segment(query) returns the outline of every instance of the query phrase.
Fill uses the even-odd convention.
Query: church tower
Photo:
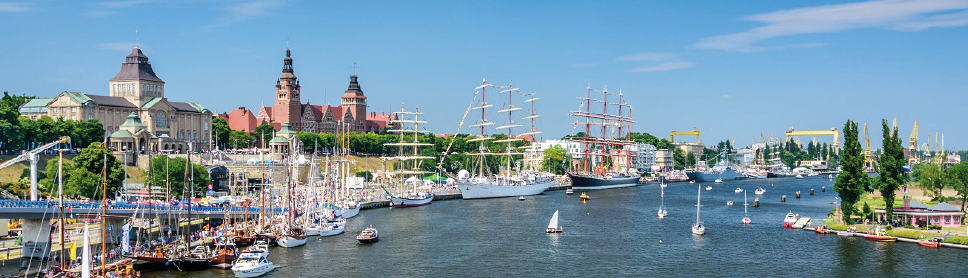
[[[342,98],[341,106],[345,107],[346,110],[351,112],[355,123],[354,131],[361,132],[363,131],[366,123],[366,98],[358,82],[358,77],[355,75],[351,75],[349,85]]]
[[[136,45],[131,54],[127,55],[121,69],[114,78],[109,80],[109,96],[122,97],[139,107],[154,98],[159,97],[164,98],[164,84],[166,83],[156,76],[147,57]]]
[[[294,74],[291,53],[287,47],[282,73],[275,86],[276,100],[273,110],[273,120],[277,123],[283,123],[288,122],[293,126],[300,127],[301,123],[300,119],[302,114],[300,100],[300,86],[296,76]]]

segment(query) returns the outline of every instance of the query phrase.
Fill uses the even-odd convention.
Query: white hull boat
[[[392,206],[397,208],[408,207],[412,207],[428,205],[432,202],[434,198],[434,194],[425,194],[427,195],[419,196],[395,197],[391,197]]]
[[[562,227],[558,224],[559,216],[558,211],[556,210],[552,217],[546,230],[546,233],[562,233]]]
[[[236,277],[257,277],[273,270],[274,268],[274,264],[268,261],[266,257],[255,254],[243,254],[236,262],[232,269]]]
[[[500,198],[507,197],[536,195],[541,194],[549,188],[554,185],[554,182],[536,183],[521,185],[501,185],[490,183],[482,183],[458,182],[458,186],[464,200],[475,199]]]
[[[759,189],[755,190],[754,194],[757,195],[764,195],[765,191],[765,189],[761,188],[757,188]]]
[[[306,244],[307,240],[304,236],[300,237],[286,236],[282,236],[277,239],[277,242],[278,246],[283,247],[289,248],[301,246]]]
[[[705,226],[702,224],[700,216],[701,214],[701,191],[703,190],[699,190],[697,194],[697,220],[695,225],[691,229],[693,234],[698,235],[704,235],[705,230]]]
[[[343,210],[342,211],[340,216],[347,219],[350,218],[354,217],[359,214],[360,209],[358,205],[353,205],[355,206],[340,208]]]

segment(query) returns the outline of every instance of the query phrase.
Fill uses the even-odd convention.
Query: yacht
[[[370,226],[362,231],[356,238],[360,244],[365,244],[374,243],[379,241],[379,235],[377,230],[370,225]]]
[[[243,253],[238,259],[233,267],[231,268],[236,277],[257,277],[273,270],[274,268],[274,264],[268,261],[266,256],[253,253]]]
[[[755,190],[754,194],[757,195],[764,195],[765,191],[765,189],[761,188],[759,188]]]

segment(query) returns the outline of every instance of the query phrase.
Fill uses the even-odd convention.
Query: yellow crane
[[[692,135],[696,136],[696,144],[701,144],[700,133],[696,127],[694,127],[694,130],[690,131],[680,131],[672,130],[670,133],[670,139],[669,139],[671,143],[675,143],[674,136],[679,135],[685,135],[692,136]]]
[[[835,153],[839,154],[839,132],[836,128],[832,128],[829,130],[794,130],[792,125],[786,133],[786,140],[784,140],[789,142],[790,136],[809,135],[829,135],[833,136],[833,148]]]

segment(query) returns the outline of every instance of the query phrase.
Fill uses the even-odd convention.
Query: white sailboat
[[[399,143],[387,143],[383,146],[391,146],[400,148],[396,157],[383,157],[382,161],[400,161],[394,169],[401,169],[394,172],[402,182],[397,187],[399,191],[395,194],[387,193],[390,197],[392,206],[396,208],[430,205],[434,198],[434,194],[419,190],[419,187],[423,187],[423,175],[433,173],[428,171],[422,171],[421,167],[424,161],[433,157],[420,154],[420,148],[433,146],[433,144],[419,142],[419,135],[426,132],[419,129],[419,125],[428,122],[419,120],[419,115],[424,114],[415,109],[411,111],[406,111],[405,107],[401,104],[401,111],[395,112],[397,119],[392,121],[401,125],[401,129],[392,129],[388,132],[399,133]],[[413,128],[408,128],[408,124]],[[404,192],[405,188],[409,190]]]
[[[512,174],[513,155],[524,155],[514,148],[513,143],[524,139],[515,137],[512,133],[512,129],[521,126],[514,123],[512,112],[522,109],[514,105],[512,96],[518,92],[518,88],[512,86],[504,87],[496,87],[484,80],[482,85],[476,88],[481,90],[481,99],[478,106],[472,107],[470,111],[481,110],[481,118],[478,123],[469,127],[479,128],[480,133],[478,137],[465,141],[469,143],[479,142],[479,152],[474,154],[476,158],[476,168],[472,177],[458,177],[457,184],[464,200],[534,195],[540,194],[554,185],[554,179],[533,173],[522,173]],[[507,129],[507,138],[498,140],[493,137],[488,136],[485,127],[496,124],[485,119],[486,110],[494,106],[486,101],[486,87],[502,89],[501,93],[508,93],[508,103],[506,108],[497,112],[502,113],[508,113],[508,124],[494,129]],[[487,167],[487,160],[489,155],[497,155],[503,157],[502,166],[506,170],[498,174],[492,174]],[[483,142],[493,139],[495,143],[507,143],[504,153],[490,153]]]
[[[657,214],[660,219],[664,218],[668,214],[666,209],[664,205],[664,186],[660,186],[661,196],[660,207]]]
[[[83,278],[91,278],[91,251],[89,241],[89,226],[85,223],[83,239],[82,264],[81,272]]]
[[[277,246],[290,248],[305,245],[307,241],[307,235],[303,227],[297,222],[297,203],[295,195],[296,180],[293,176],[293,174],[298,172],[294,168],[290,168],[289,180],[286,185],[287,189],[286,199],[287,201],[287,207],[283,228],[280,235],[277,238]],[[290,155],[288,161],[293,162],[291,166],[295,167],[294,155]]]
[[[561,233],[563,232],[562,228],[559,224],[559,212],[560,211],[556,210],[552,217],[546,230],[546,233]]]
[[[748,225],[751,223],[751,219],[748,216],[748,208],[747,195],[744,191],[744,219],[743,217],[742,222],[744,225]]]
[[[700,216],[701,210],[701,187],[700,185],[700,190],[698,190],[697,199],[697,218],[696,223],[692,228],[692,233],[696,235],[703,235],[706,229],[704,225],[702,224]]]

